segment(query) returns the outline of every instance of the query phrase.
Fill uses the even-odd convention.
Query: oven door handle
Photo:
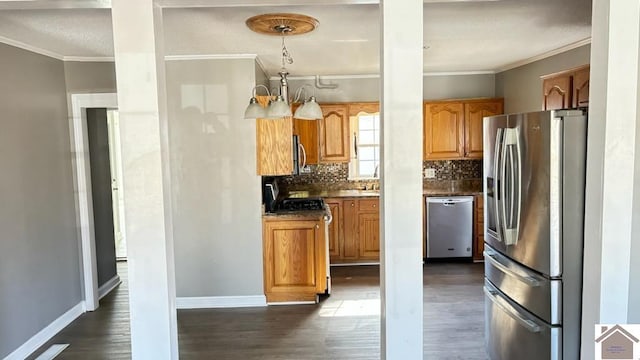
[[[330,209],[329,205],[325,204],[325,216],[324,214],[325,225],[330,225],[333,220],[333,216]]]

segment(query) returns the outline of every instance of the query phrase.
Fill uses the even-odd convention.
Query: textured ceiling
[[[287,67],[293,76],[310,75],[373,74],[379,72],[379,9],[377,5],[334,5],[308,6],[270,7],[172,8],[164,10],[166,55],[253,54],[257,54],[269,73],[274,75],[280,67],[281,38],[252,33],[243,23],[248,17],[269,12],[295,12],[313,16],[319,20],[320,26],[313,33],[287,38],[286,45],[296,61]],[[503,0],[496,1],[424,3],[424,41],[428,48],[424,53],[424,72],[492,71],[588,38],[591,32],[591,0]],[[61,9],[57,10],[0,10],[0,41],[25,44],[64,57],[113,57],[110,9]]]

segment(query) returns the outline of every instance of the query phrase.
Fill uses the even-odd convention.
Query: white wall
[[[256,81],[255,62],[251,59],[233,60],[193,60],[171,61],[166,62],[168,104],[170,128],[171,167],[177,297],[197,297],[263,295],[260,177],[256,175],[256,146],[255,121],[243,120],[243,114]]]

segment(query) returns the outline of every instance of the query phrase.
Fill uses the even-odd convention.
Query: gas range
[[[322,198],[286,198],[279,202],[277,209],[279,211],[307,211],[322,210],[326,207]]]

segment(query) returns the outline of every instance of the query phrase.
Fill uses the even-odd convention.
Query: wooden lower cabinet
[[[264,275],[264,290],[268,302],[305,301],[317,301],[317,294],[325,292],[327,284],[326,273],[326,258],[325,229],[324,219],[289,219],[283,220],[276,217],[271,218],[265,217],[263,221],[263,253]]]
[[[345,199],[343,202],[343,233],[341,246],[341,256],[338,258],[331,259],[332,262],[352,262],[357,260],[359,256],[357,233],[357,199]]]
[[[343,209],[342,200],[338,199],[324,199],[325,203],[329,206],[333,219],[328,228],[329,250],[329,254],[331,259],[339,258],[341,255],[341,244],[343,240]]]
[[[484,242],[484,200],[483,195],[475,195],[474,220],[474,233],[473,256],[473,260],[480,261],[478,260],[483,260]]]
[[[339,222],[336,224],[336,218],[332,208],[332,213],[339,233],[335,235],[333,231],[330,231],[330,244],[336,242],[331,236],[337,239],[338,247],[338,251],[334,251],[330,259],[332,263],[350,263],[379,262],[380,245],[379,226],[380,226],[379,205],[379,199],[375,198],[345,198],[340,200],[341,204]],[[325,199],[325,203],[331,204],[338,202],[334,199]]]
[[[358,242],[360,246],[359,251],[359,260],[367,259],[379,261],[380,249],[380,244],[379,231],[380,225],[378,213],[358,213]]]

